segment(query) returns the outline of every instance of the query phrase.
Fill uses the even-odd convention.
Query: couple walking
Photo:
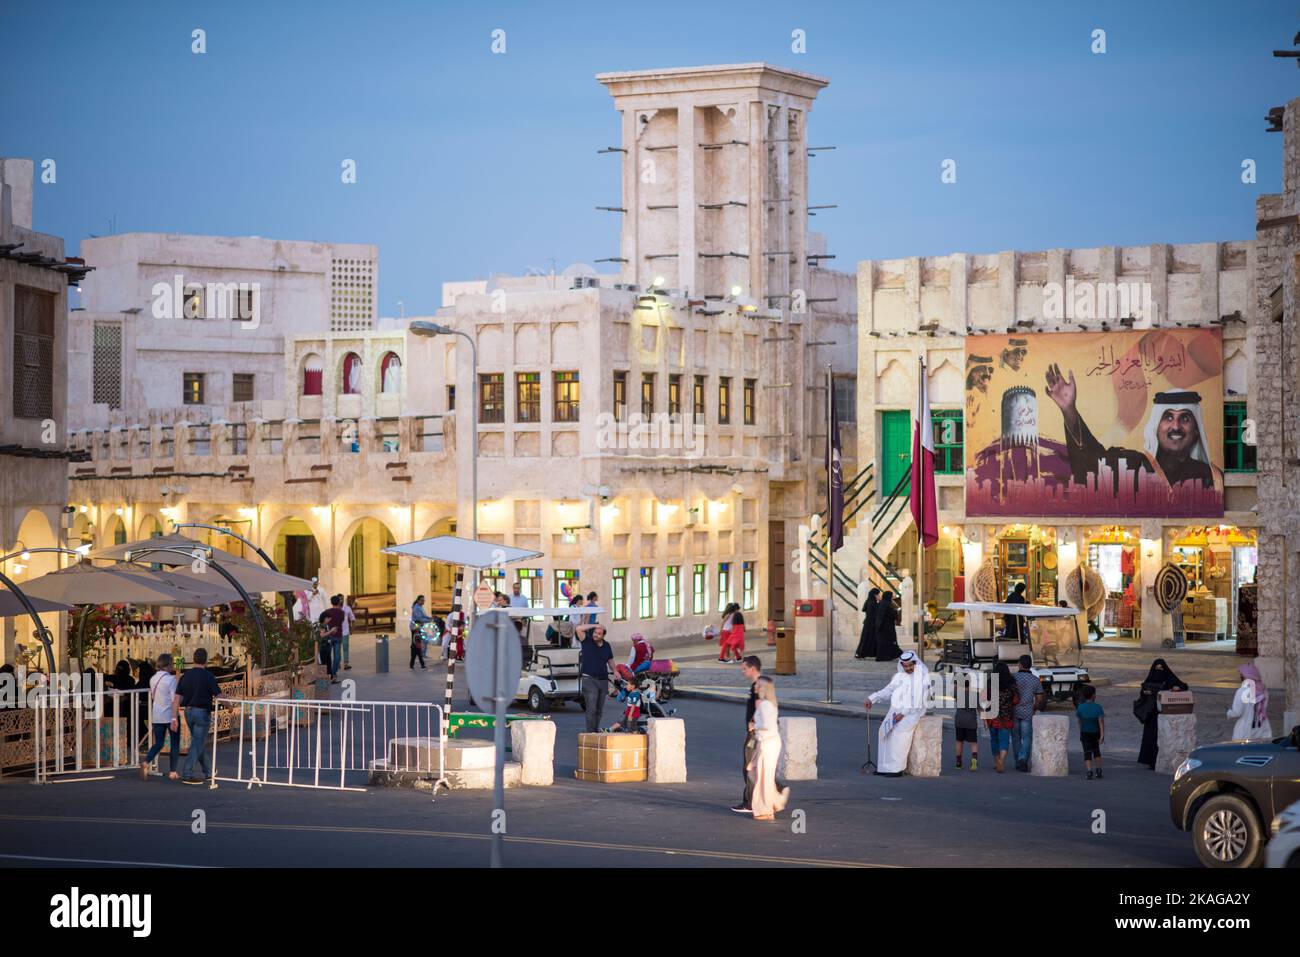
[[[741,659],[742,673],[751,684],[746,706],[746,722],[747,732],[743,753],[743,771],[745,783],[741,804],[731,807],[736,813],[751,814],[755,820],[775,820],[775,814],[786,808],[790,790],[777,781],[776,774],[781,748],[775,685],[771,678],[762,674],[760,658],[751,655]]]

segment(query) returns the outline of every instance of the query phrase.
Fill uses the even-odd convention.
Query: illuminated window
[[[748,378],[744,380],[743,393],[743,424],[748,425],[754,425],[756,412],[755,405],[756,379]]]
[[[705,399],[706,377],[702,375],[695,375],[693,386],[693,413],[695,417],[695,424],[700,425],[705,424]]]
[[[639,575],[639,618],[648,619],[655,617],[654,574],[654,569],[649,567],[641,567]]]
[[[554,573],[554,607],[567,607],[572,596],[576,594],[576,589],[579,579],[579,571],[574,569],[556,569]]]
[[[647,419],[654,414],[655,396],[655,373],[643,373],[641,389],[641,414]]]
[[[504,423],[504,379],[503,374],[480,374],[480,388],[479,419],[480,423]]]
[[[515,573],[521,587],[521,593],[528,601],[529,606],[534,608],[543,607],[543,570],[535,568],[518,568]]]
[[[668,413],[671,415],[681,415],[681,374],[670,374],[668,381]]]
[[[681,615],[680,587],[680,566],[667,566],[665,577],[665,589],[666,617],[677,617]]]
[[[615,420],[619,422],[626,421],[626,403],[627,371],[614,371],[613,376],[613,412]]]
[[[553,419],[557,422],[579,422],[580,401],[579,375],[577,371],[554,372],[554,410]]]
[[[696,563],[693,567],[692,582],[692,604],[693,614],[701,615],[706,613],[707,605],[707,584],[706,565]]]
[[[730,575],[731,563],[724,562],[718,564],[718,611],[722,612],[731,601],[731,580]]]
[[[626,596],[626,586],[627,568],[616,568],[612,570],[611,583],[611,618],[615,621],[622,621],[627,619]]]
[[[730,424],[731,377],[719,377],[718,404],[718,420],[719,424]]]
[[[755,574],[755,561],[744,561],[742,565],[742,609],[751,610],[756,607]]]
[[[536,423],[540,421],[540,401],[541,397],[539,372],[517,372],[516,377],[516,423]]]
[[[205,373],[183,373],[183,403],[187,405],[204,404],[205,380]]]

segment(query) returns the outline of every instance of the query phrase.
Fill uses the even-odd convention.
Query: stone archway
[[[353,522],[341,538],[336,554],[346,555],[348,572],[347,591],[349,595],[397,593],[398,556],[386,554],[381,550],[397,543],[386,523],[373,516],[363,516]],[[336,582],[335,589],[340,590]]]

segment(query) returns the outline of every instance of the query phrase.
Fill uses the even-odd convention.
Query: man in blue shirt
[[[588,733],[598,732],[605,700],[608,694],[609,663],[613,657],[612,647],[605,641],[605,627],[596,624],[585,637],[579,632],[579,663],[581,690],[586,720],[586,729]]]
[[[1022,655],[1019,659],[1019,669],[1012,678],[1019,701],[1013,707],[1012,739],[1017,769],[1026,773],[1029,769],[1033,731],[1032,722],[1034,713],[1039,710],[1044,696],[1042,684],[1032,672],[1033,658],[1029,655]]]

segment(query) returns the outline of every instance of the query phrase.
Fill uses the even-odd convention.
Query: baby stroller
[[[623,715],[619,722],[607,728],[607,732],[647,733],[648,718],[666,718],[675,714],[675,709],[665,710],[659,702],[657,684],[653,676],[646,672],[635,673],[626,665],[619,664],[616,669],[613,682],[617,699],[625,705]]]

